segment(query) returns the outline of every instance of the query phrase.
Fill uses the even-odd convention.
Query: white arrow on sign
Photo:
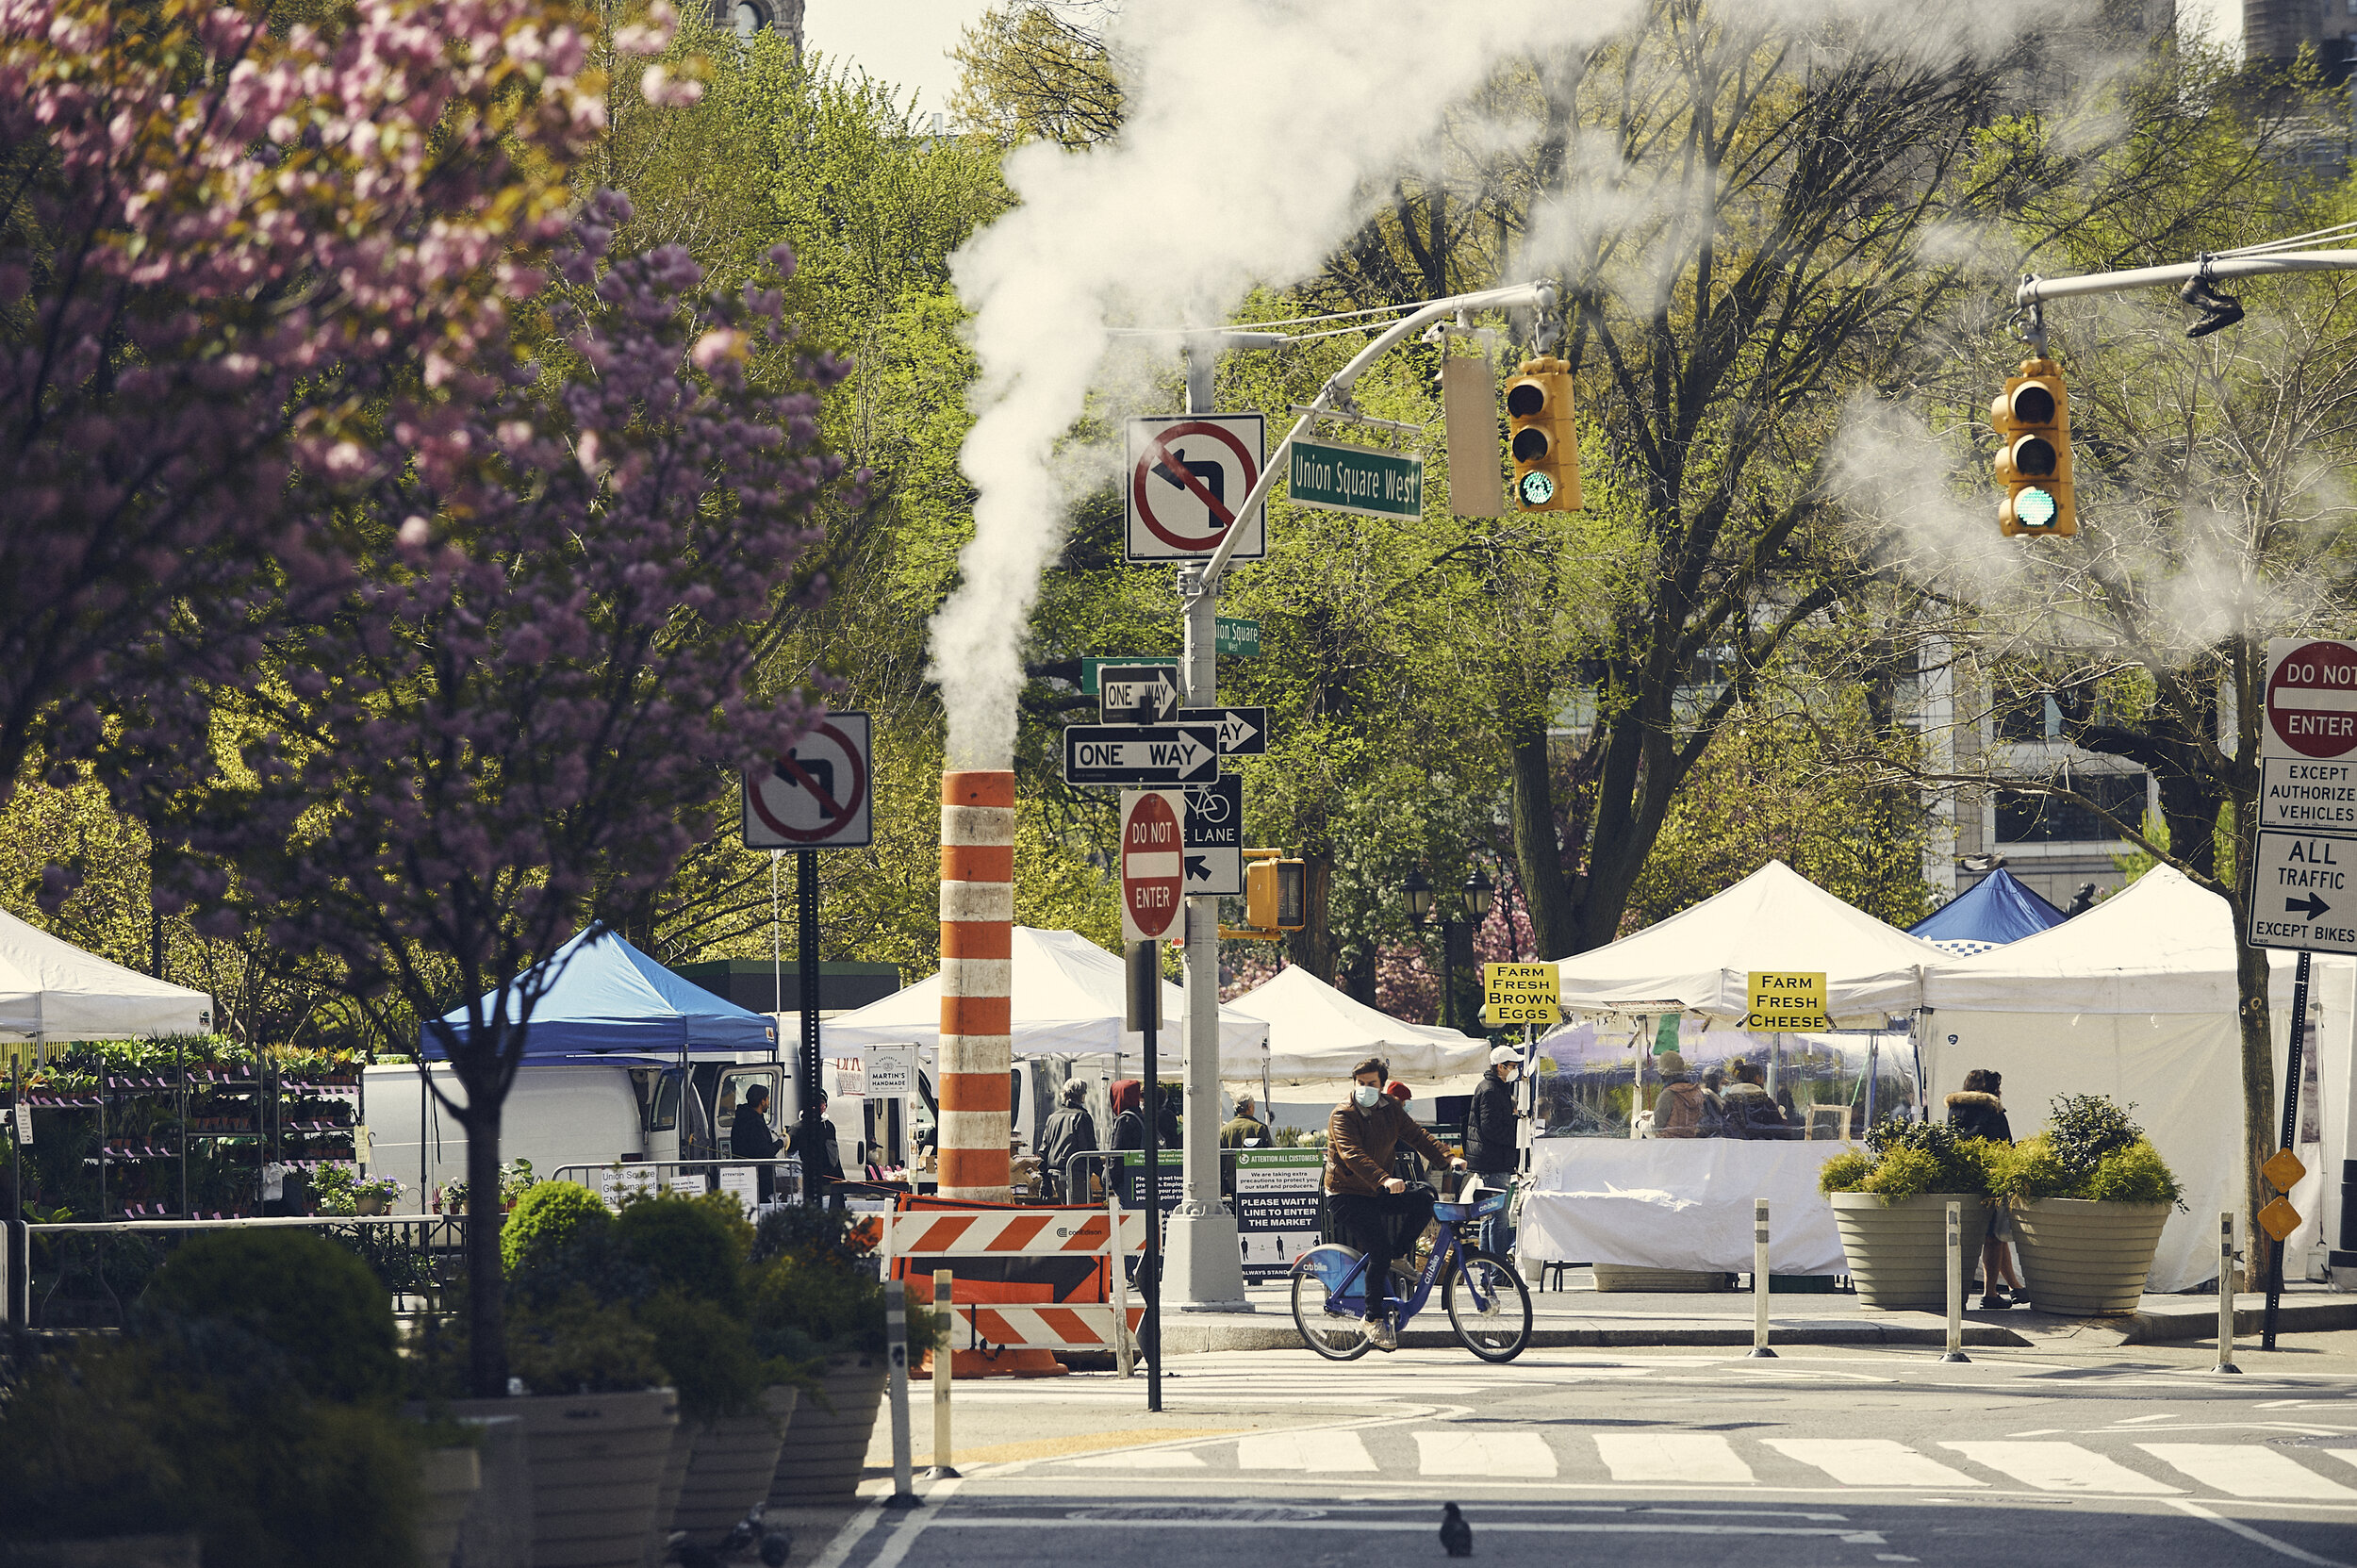
[[[1232,710],[1223,710],[1220,727],[1220,744],[1224,752],[1233,753],[1239,751],[1260,733],[1257,727],[1242,715]]]

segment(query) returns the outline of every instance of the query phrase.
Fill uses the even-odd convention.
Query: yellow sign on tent
[[[1823,1032],[1833,1027],[1827,1009],[1825,972],[1750,971],[1748,977],[1746,1032]]]
[[[1551,1025],[1559,1021],[1560,971],[1553,965],[1541,963],[1490,963],[1483,966],[1484,1002],[1483,1021],[1492,1028],[1519,1023]]]

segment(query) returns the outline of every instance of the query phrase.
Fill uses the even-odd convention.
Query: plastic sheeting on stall
[[[1749,1272],[1753,1266],[1753,1203],[1764,1197],[1771,1204],[1771,1271],[1789,1275],[1834,1275],[1847,1270],[1831,1207],[1816,1188],[1821,1164],[1850,1146],[1835,1143],[1666,1140],[1561,1139],[1537,1143],[1516,1249],[1522,1258],[1712,1272]]]
[[[1678,1018],[1677,1049],[1696,1076],[1741,1059],[1768,1066],[1771,1084],[1806,1122],[1813,1109],[1822,1122],[1833,1108],[1854,1108],[1859,1130],[1868,1122],[1867,1077],[1873,1072],[1872,1118],[1916,1114],[1921,1095],[1914,1078],[1911,1038],[1904,1031],[1750,1033],[1687,1015]],[[1543,1066],[1538,1087],[1541,1112],[1558,1136],[1625,1136],[1632,1114],[1649,1107],[1662,1086],[1656,1047],[1658,1018],[1589,1019],[1564,1027],[1538,1042]],[[1820,1136],[1841,1136],[1849,1118],[1829,1118],[1838,1125],[1818,1127]]]

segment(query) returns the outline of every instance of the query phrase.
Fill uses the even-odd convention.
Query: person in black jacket
[[[785,1145],[788,1151],[801,1157],[805,1180],[829,1185],[842,1182],[845,1179],[835,1129],[826,1116],[829,1097],[823,1090],[818,1094],[817,1146],[815,1157],[801,1147],[803,1140],[799,1123]]]
[[[751,1084],[732,1121],[730,1138],[732,1155],[738,1159],[766,1161],[772,1159],[784,1143],[773,1133],[767,1119],[768,1088],[761,1083]],[[763,1203],[774,1197],[775,1167],[765,1164],[757,1169],[757,1198]]]
[[[2001,1097],[2002,1074],[1989,1069],[1974,1069],[1967,1074],[1963,1089],[1946,1098],[1949,1125],[1962,1137],[1986,1139],[2010,1145],[2014,1140]],[[2023,1303],[2022,1287],[2006,1241],[2009,1230],[2003,1207],[1991,1203],[1983,1245],[1982,1264],[1985,1293],[1978,1303],[1983,1310],[2001,1310]],[[2000,1293],[2001,1278],[2012,1295]]]
[[[1067,1192],[1069,1161],[1076,1154],[1097,1151],[1099,1146],[1095,1123],[1086,1106],[1086,1083],[1076,1078],[1066,1082],[1061,1092],[1061,1106],[1049,1118],[1039,1139],[1046,1192],[1070,1202],[1088,1202],[1086,1175]]]
[[[1491,1063],[1472,1096],[1466,1122],[1465,1157],[1468,1167],[1480,1178],[1485,1188],[1510,1190],[1519,1163],[1515,1083],[1520,1072],[1521,1051],[1512,1045],[1498,1045],[1491,1052]],[[1502,1256],[1513,1245],[1511,1229],[1503,1213],[1482,1221],[1481,1248]]]

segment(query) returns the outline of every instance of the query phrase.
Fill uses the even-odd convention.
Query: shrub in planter
[[[1965,1247],[1974,1252],[1984,1232],[1993,1161],[2004,1150],[1986,1140],[1962,1138],[1948,1125],[1885,1121],[1869,1131],[1866,1148],[1838,1155],[1821,1169],[1820,1187],[1830,1198],[1850,1269],[1864,1306],[1874,1310],[1932,1309],[1944,1307],[1947,1294],[1946,1205],[1959,1202]]]
[[[625,1256],[660,1289],[668,1289],[734,1311],[742,1305],[740,1272],[751,1235],[731,1195],[713,1195],[696,1199],[670,1196],[637,1198],[625,1204],[616,1224],[617,1238]]]
[[[602,1197],[583,1184],[568,1181],[536,1183],[524,1193],[501,1227],[501,1247],[503,1268],[511,1279],[536,1265],[555,1265],[565,1250],[580,1242],[593,1240],[612,1226],[612,1215]]]
[[[142,1305],[148,1314],[232,1325],[259,1340],[286,1361],[290,1375],[305,1391],[321,1399],[384,1405],[393,1398],[403,1381],[389,1296],[378,1279],[356,1254],[321,1237],[291,1230],[208,1232],[183,1244],[158,1270]]]
[[[2170,1208],[2183,1207],[2180,1183],[2126,1108],[2099,1096],[2065,1096],[2055,1098],[2049,1126],[2037,1135],[2003,1153],[1994,1173],[1994,1189],[2014,1210],[2016,1240],[2030,1297],[2041,1311],[2098,1316],[2134,1312],[2143,1290]]]

